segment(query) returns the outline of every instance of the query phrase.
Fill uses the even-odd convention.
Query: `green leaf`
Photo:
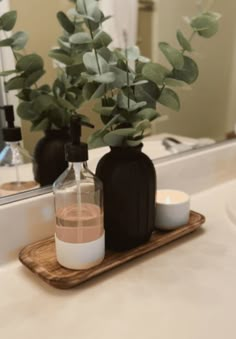
[[[115,107],[115,103],[114,101],[113,106],[103,106],[101,102],[100,101],[96,103],[93,109],[96,112],[101,115],[106,116],[111,116],[112,113]]]
[[[13,43],[11,45],[14,50],[20,50],[24,49],[25,46],[28,40],[28,34],[26,32],[22,32],[20,31],[18,32],[17,32],[11,36],[11,39],[13,39]]]
[[[172,87],[176,87],[191,88],[187,83],[181,80],[174,79],[172,78],[168,78],[168,76],[165,80],[165,85]]]
[[[139,59],[140,55],[140,51],[138,47],[137,46],[133,46],[128,48],[124,51],[124,56],[128,59],[126,60],[134,61]]]
[[[36,98],[33,102],[32,105],[32,109],[36,111],[37,113],[41,113],[50,109],[50,108],[55,106],[55,99],[50,95],[45,94],[37,97]]]
[[[0,47],[4,47],[11,46],[14,41],[12,38],[7,38],[0,41]]]
[[[159,47],[162,52],[165,56],[171,65],[176,69],[182,69],[184,65],[184,61],[182,53],[178,50],[172,47],[167,43],[163,42],[159,42]]]
[[[22,89],[24,87],[25,79],[22,77],[18,76],[16,77],[15,77],[11,79],[5,83],[5,87],[6,91],[13,90]]]
[[[53,49],[55,50],[51,50],[48,55],[52,58],[66,65],[71,65],[73,62],[73,58],[64,51],[60,49]]]
[[[68,101],[60,97],[57,97],[57,101],[60,106],[66,109],[70,110],[75,111],[77,108]]]
[[[34,121],[31,127],[31,131],[43,131],[48,130],[46,129],[50,126],[50,122],[48,118],[46,118],[38,122]]]
[[[151,128],[151,124],[149,120],[147,119],[143,119],[145,120],[141,121],[135,125],[135,128],[137,133],[145,131],[146,129],[150,129]]]
[[[109,66],[105,59],[101,56],[98,53],[97,55],[97,59],[95,52],[89,52],[84,54],[83,59],[84,64],[88,72],[92,74],[96,73],[97,74],[101,73],[105,73],[109,72]]]
[[[67,66],[66,68],[66,72],[68,76],[75,77],[79,77],[77,76],[81,74],[81,73],[85,71],[85,66],[82,64],[74,64],[76,65]]]
[[[45,73],[45,71],[41,69],[42,70],[38,70],[28,75],[26,79],[25,78],[25,82],[24,86],[26,87],[30,87],[38,81]]]
[[[75,26],[70,20],[64,12],[60,11],[57,14],[57,18],[63,29],[70,34],[73,34],[75,30]]]
[[[17,113],[18,115],[21,119],[31,121],[35,119],[36,115],[35,111],[32,110],[32,106],[30,102],[22,102],[18,105],[17,109]]]
[[[29,75],[34,72],[37,71],[42,70],[44,66],[44,64],[43,60],[39,55],[35,54],[31,54],[24,56],[19,59],[16,64],[16,67],[17,71],[22,72],[23,72],[27,75]]]
[[[219,27],[218,18],[217,18],[213,15],[210,13],[204,13],[200,15],[193,18],[190,23],[193,29],[201,36],[205,38],[209,38],[215,35],[218,31]]]
[[[136,102],[130,99],[125,95],[121,93],[119,93],[117,99],[117,103],[119,107],[120,108],[124,109],[128,111],[134,111],[147,105],[145,101],[137,102]]]
[[[102,14],[100,10],[99,11],[98,2],[95,0],[85,0],[87,1],[81,0],[77,0],[76,3],[78,9],[80,13],[88,16],[92,18],[95,22],[99,23],[102,18]]]
[[[106,145],[113,146],[113,147],[118,146],[122,146],[125,142],[128,137],[133,135],[137,132],[136,131],[135,129],[121,129],[119,130],[113,131],[105,135],[103,139]]]
[[[155,83],[158,87],[159,85],[162,86],[163,84],[165,79],[170,72],[168,69],[159,64],[153,63],[149,63],[145,64],[142,70],[142,74],[146,79],[151,81]]]
[[[185,51],[192,52],[192,48],[190,42],[188,41],[180,30],[177,30],[177,39],[180,45],[183,49]]]
[[[93,42],[93,44],[94,48],[99,49],[105,47],[106,47],[112,42],[112,38],[107,33],[103,31],[99,31],[95,36]]]
[[[93,99],[100,98],[105,94],[105,86],[104,84],[88,83],[83,86],[83,97],[87,100]]]
[[[89,148],[91,149],[101,147],[107,146],[106,145],[103,138],[107,133],[107,131],[99,130],[98,130],[91,135],[88,140]]]
[[[92,76],[90,76],[90,81],[99,82],[97,83],[102,83],[106,84],[111,83],[115,81],[115,74],[112,72],[106,72],[108,73],[104,73],[100,75],[99,74]]]
[[[187,83],[187,84],[191,84],[195,82],[197,79],[199,74],[198,67],[194,60],[186,56],[184,56],[184,68],[183,66],[182,70],[173,70],[173,75],[172,73],[171,77],[177,79],[177,80],[181,80]]]
[[[176,111],[179,111],[180,109],[180,102],[177,94],[172,90],[168,88],[164,88],[161,94],[161,95],[158,100],[159,103],[172,109]]]
[[[149,84],[145,84],[140,86],[136,86],[135,89],[135,95],[136,101],[146,101],[147,103],[147,107],[155,109],[156,107],[156,102],[160,95],[160,90],[156,85],[155,83],[151,82],[147,83]]]
[[[14,9],[13,11],[10,11],[2,15],[1,20],[1,26],[4,31],[10,31],[14,28],[17,18],[17,13]]]
[[[70,43],[75,44],[81,45],[88,44],[92,43],[93,41],[89,33],[85,32],[80,32],[73,34],[69,39]]]
[[[146,108],[137,113],[137,117],[140,119],[146,119],[150,121],[152,121],[161,116],[160,115],[157,111],[151,108]]]
[[[0,76],[6,76],[17,73],[17,70],[7,70],[9,71],[4,71],[0,72]]]

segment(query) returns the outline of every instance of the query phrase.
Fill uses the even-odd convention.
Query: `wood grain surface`
[[[205,217],[199,213],[191,211],[190,216],[189,224],[172,231],[167,232],[159,231],[154,232],[149,242],[131,250],[122,252],[118,252],[106,251],[106,255],[104,261],[97,266],[86,270],[72,270],[61,267],[56,259],[54,236],[29,245],[22,249],[19,255],[19,260],[29,269],[50,285],[60,289],[67,289],[75,287],[82,283],[91,279],[103,273],[121,265],[133,259],[157,249],[198,229],[205,221]]]

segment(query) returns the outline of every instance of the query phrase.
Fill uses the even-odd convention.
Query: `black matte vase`
[[[130,249],[140,245],[148,241],[154,228],[155,218],[156,175],[154,166],[151,160],[141,151],[142,145],[135,147],[113,147],[110,152],[103,157],[97,165],[96,174],[102,181],[104,186],[104,217],[106,236],[106,248],[117,251],[121,251]]]
[[[65,160],[65,152],[64,150],[65,144],[69,142],[70,138],[69,134],[68,129],[61,129],[57,130],[49,130],[45,131],[45,135],[36,145],[34,153],[34,164],[33,162],[34,174],[35,179],[41,186],[52,185],[57,178],[63,173],[68,166],[68,164]]]

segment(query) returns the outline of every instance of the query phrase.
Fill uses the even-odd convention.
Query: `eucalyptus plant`
[[[108,19],[100,10],[98,0],[73,0],[74,6],[68,13],[60,12],[56,15],[64,33],[58,40],[58,47],[49,52],[49,56],[59,62],[58,75],[51,88],[49,85],[37,86],[37,81],[44,75],[43,60],[37,54],[23,55],[17,51],[24,49],[27,38],[24,32],[18,32],[0,42],[0,46],[10,46],[16,58],[16,69],[1,75],[16,74],[6,82],[6,90],[16,89],[20,91],[18,95],[22,101],[18,108],[18,114],[23,119],[30,120],[34,129],[46,129],[54,126],[58,128],[68,125],[70,115],[78,112],[79,108],[87,101],[94,100],[94,110],[100,117],[105,126],[93,134],[89,141],[92,148],[105,145],[116,146],[135,146],[139,144],[149,128],[152,121],[161,115],[155,110],[158,103],[176,111],[180,111],[180,100],[174,88],[190,85],[196,81],[199,73],[197,64],[190,56],[193,51],[192,40],[195,35],[205,38],[211,38],[218,30],[220,15],[202,7],[200,1],[198,14],[186,20],[192,31],[188,39],[179,29],[176,34],[179,50],[165,42],[160,42],[158,46],[168,61],[169,67],[151,61],[141,55],[138,46],[126,46],[125,50],[109,48],[112,40],[108,33],[103,30],[103,22]],[[0,28],[4,31],[11,30],[14,26],[16,18],[16,13],[12,11],[0,17]],[[124,32],[124,41],[126,41],[126,32]]]

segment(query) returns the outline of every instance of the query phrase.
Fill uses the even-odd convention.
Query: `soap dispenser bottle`
[[[22,147],[20,143],[22,140],[21,128],[14,125],[14,107],[11,105],[6,105],[0,108],[0,110],[5,111],[5,118],[7,126],[2,129],[5,146],[0,153],[0,166],[8,166],[12,167],[12,173],[9,174],[10,181],[1,185],[0,188],[0,194],[3,195],[11,194],[34,188],[38,184],[33,181],[29,181],[23,180],[22,173],[20,170],[20,165],[23,165],[25,163],[30,163],[32,159],[26,150]]]
[[[105,252],[105,242],[103,208],[103,187],[101,181],[89,170],[87,165],[88,155],[88,146],[80,141],[81,135],[81,125],[92,127],[92,125],[81,121],[79,115],[72,115],[70,124],[71,138],[72,142],[65,145],[65,153],[66,159],[69,163],[69,167],[56,181],[53,186],[56,220],[56,226],[55,239],[57,260],[62,266],[70,269],[81,270],[90,268],[101,263],[104,258]]]

